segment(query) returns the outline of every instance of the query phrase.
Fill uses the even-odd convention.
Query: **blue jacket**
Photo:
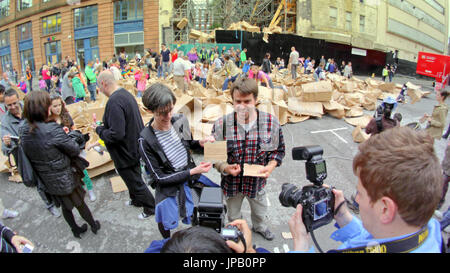
[[[348,249],[363,246],[372,245],[375,243],[384,243],[408,237],[410,234],[391,238],[379,239],[375,239],[363,226],[361,220],[354,216],[351,222],[342,228],[341,228],[336,224],[335,226],[339,229],[331,235],[331,239],[342,242],[342,245],[338,247],[338,250]],[[412,253],[441,253],[442,237],[439,222],[433,218],[428,221],[428,238],[417,248],[410,252]],[[314,253],[315,251],[314,247],[311,247],[308,253]],[[297,252],[300,253],[299,251],[292,251],[293,253]]]

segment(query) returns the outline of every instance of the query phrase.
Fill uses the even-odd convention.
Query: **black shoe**
[[[74,237],[81,239],[81,234],[87,231],[88,227],[87,224],[85,224],[80,227],[75,228],[77,229],[72,229],[72,230]]]
[[[258,231],[253,228],[252,227],[253,232],[258,233],[264,238],[267,240],[272,241],[275,237],[275,236],[268,228],[264,231]]]
[[[100,228],[101,226],[99,222],[100,221],[95,221],[95,227],[91,227],[91,229],[94,234],[97,234],[97,232]]]

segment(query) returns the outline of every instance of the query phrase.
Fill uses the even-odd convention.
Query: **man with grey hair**
[[[7,72],[4,72],[3,74],[3,78],[0,82],[0,84],[4,86],[5,90],[7,90],[11,88],[11,87],[15,85],[14,84],[11,80]]]
[[[123,88],[119,87],[111,71],[106,70],[100,73],[98,77],[97,82],[100,92],[109,98],[105,108],[103,119],[103,125],[99,126],[94,123],[92,126],[101,139],[103,140],[119,174],[127,186],[131,200],[126,202],[127,205],[139,207],[144,207],[143,212],[139,215],[139,219],[144,219],[155,213],[155,199],[142,179],[140,164],[140,158],[138,148],[138,140],[140,132],[144,129],[144,124],[140,113],[138,104],[132,94]]]
[[[174,80],[178,89],[179,89],[185,93],[187,88],[185,80],[186,80],[189,85],[190,78],[189,80],[189,74],[191,69],[191,65],[188,61],[186,56],[184,56],[184,52],[182,51],[181,51],[178,53],[178,57],[175,61],[173,65],[173,70]]]

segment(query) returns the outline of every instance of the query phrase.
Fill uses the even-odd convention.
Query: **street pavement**
[[[41,253],[142,253],[152,241],[162,239],[153,215],[144,221],[137,218],[142,209],[127,206],[123,204],[129,199],[128,192],[113,193],[109,179],[117,174],[112,171],[93,179],[94,189],[98,199],[92,203],[86,196],[86,201],[94,216],[101,224],[100,230],[96,236],[89,230],[79,239],[74,238],[69,227],[62,217],[56,218],[47,211],[35,188],[28,188],[23,185],[8,181],[8,174],[0,174],[0,196],[6,208],[14,209],[20,213],[18,218],[2,220],[4,224],[31,240],[36,246],[34,252]],[[284,238],[283,233],[289,233],[288,221],[296,209],[282,207],[278,197],[283,183],[293,183],[300,188],[307,185],[304,162],[300,161],[292,161],[292,147],[311,145],[321,145],[327,165],[328,176],[325,183],[343,191],[347,199],[355,192],[357,180],[352,170],[352,159],[357,152],[358,144],[353,142],[351,133],[354,127],[341,120],[326,115],[321,119],[310,119],[301,123],[284,125],[283,130],[286,146],[286,155],[282,165],[273,172],[265,188],[269,205],[267,217],[270,229],[276,236],[273,241],[267,241],[258,234],[253,233],[253,243],[272,252],[286,253],[293,248],[292,239]],[[418,120],[425,113],[431,114],[433,107],[436,103],[434,93],[417,103],[400,105],[397,110],[403,117],[402,125]],[[333,222],[316,230],[315,234],[320,247],[325,251],[338,247],[339,243],[331,240],[330,236],[335,229]],[[408,77],[396,76],[394,82],[402,84],[408,81],[423,86],[423,91],[432,91],[431,81],[416,79]],[[443,139],[435,142],[436,153],[439,159],[443,159],[447,141]],[[251,225],[249,204],[245,200],[242,207],[243,216]],[[220,184],[220,175],[213,169],[206,175],[215,182]],[[75,219],[80,225],[84,222],[74,208]],[[442,209],[443,212],[450,206],[449,194],[447,194],[447,200]],[[198,164],[203,156],[195,153],[194,158]],[[189,227],[180,222],[178,230]],[[365,111],[368,115],[374,113]]]

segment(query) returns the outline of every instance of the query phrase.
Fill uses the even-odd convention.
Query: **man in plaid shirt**
[[[267,179],[276,167],[280,166],[285,155],[285,147],[282,130],[276,117],[268,113],[262,112],[255,108],[258,95],[258,86],[256,81],[252,79],[242,78],[236,81],[231,88],[231,95],[233,99],[234,111],[216,121],[212,130],[212,134],[215,140],[227,140],[227,162],[217,162],[214,167],[222,174],[221,186],[226,197],[229,222],[242,218],[241,207],[244,197],[248,200],[251,210],[251,216],[254,232],[260,233],[265,239],[272,240],[275,236],[268,228],[265,222],[265,218],[267,210],[267,202],[264,189]],[[244,176],[244,164],[259,165],[264,166],[259,172],[261,177]]]

